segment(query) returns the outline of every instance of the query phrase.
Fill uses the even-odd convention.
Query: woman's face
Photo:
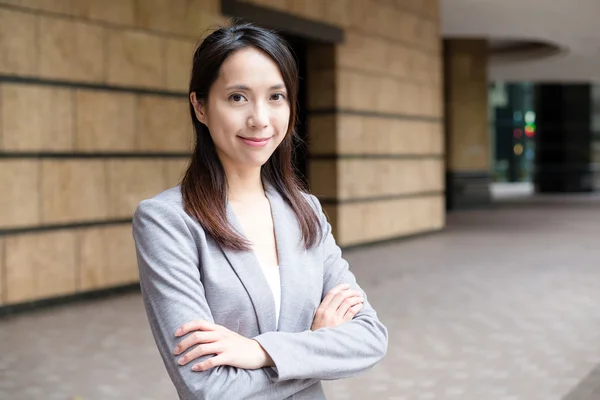
[[[219,157],[226,170],[259,167],[266,163],[269,158],[284,138],[288,129],[290,114],[290,107],[287,91],[280,71],[276,63],[264,53],[254,48],[245,48],[235,52],[226,59],[221,67],[220,73],[209,92],[207,103],[196,101],[195,94],[191,94],[191,100],[194,105],[198,120],[208,127]]]

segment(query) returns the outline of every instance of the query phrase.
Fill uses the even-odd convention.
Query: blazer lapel
[[[305,252],[300,228],[295,215],[290,207],[276,190],[271,185],[265,185],[266,193],[271,205],[279,261],[281,285],[281,304],[278,331],[294,332],[306,302],[306,292],[305,287],[309,284],[303,275],[305,258],[303,256]]]
[[[276,330],[276,319],[274,298],[272,292],[256,257],[253,251],[237,251],[222,247],[223,252],[240,280],[245,288],[251,300],[256,313],[259,330],[260,333]],[[241,227],[230,205],[227,203],[227,214],[229,221],[238,232],[242,233]],[[222,300],[227,301],[227,299]]]

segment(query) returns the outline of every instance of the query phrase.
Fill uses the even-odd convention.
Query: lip
[[[264,138],[249,138],[238,136],[239,139],[245,144],[251,147],[263,147],[270,141],[272,137]]]

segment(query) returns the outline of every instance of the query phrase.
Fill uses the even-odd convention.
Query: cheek
[[[235,111],[231,111],[226,113],[222,112],[213,114],[208,126],[214,141],[222,143],[229,140],[230,138],[235,136],[244,126],[244,117]]]
[[[277,111],[274,115],[274,119],[273,124],[277,129],[277,133],[283,136],[287,131],[290,121],[290,112],[289,108],[283,108]]]

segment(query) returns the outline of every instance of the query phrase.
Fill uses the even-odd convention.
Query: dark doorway
[[[307,69],[307,51],[308,43],[306,39],[294,36],[283,34],[284,39],[289,43],[292,49],[298,65],[299,75],[298,114],[298,121],[296,125],[296,129],[299,139],[294,141],[294,153],[293,160],[297,174],[304,186],[308,189],[308,177],[307,175],[308,161],[310,155],[309,151],[307,119],[308,111],[307,94],[307,79],[306,75]]]

